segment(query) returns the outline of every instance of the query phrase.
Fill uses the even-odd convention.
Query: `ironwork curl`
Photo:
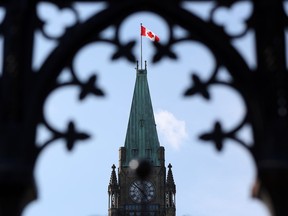
[[[252,5],[252,3],[248,1],[233,1],[227,2],[229,1],[223,2],[225,1],[220,1],[215,4],[210,13],[210,19],[209,21],[213,23],[215,25],[217,25],[214,20],[213,17],[215,17],[215,12],[216,14],[218,9],[223,8],[231,9],[232,6],[238,3],[250,3],[251,7]],[[246,35],[249,30],[252,27],[251,22],[252,18],[252,14],[251,12],[250,16],[246,17],[245,22],[244,21],[246,27],[243,31],[238,33],[239,34],[229,34],[225,31],[224,26],[221,26],[221,27],[225,33],[226,32],[230,39],[236,39],[241,38],[245,35]]]
[[[44,3],[39,3],[39,5],[37,5],[38,13],[37,20],[37,24],[36,22],[37,27],[44,36],[45,37],[48,39],[53,40],[57,40],[61,38],[61,36],[65,34],[65,31],[63,33],[56,36],[49,35],[49,33],[44,30],[46,29],[44,29],[46,25],[49,25],[48,20],[44,20],[39,17],[39,14],[41,17],[41,12],[39,11],[39,7]],[[75,17],[75,21],[73,26],[78,25],[80,22],[79,14],[75,8],[76,7],[73,7],[72,3],[68,4],[62,5],[51,4],[51,6],[53,5],[54,7],[59,9],[60,10],[64,10],[64,9],[68,10],[73,13],[74,17]],[[66,30],[70,28],[69,25],[65,24],[67,25],[63,27],[64,30]],[[45,15],[51,16],[49,13]],[[60,11],[56,11],[60,13],[62,12]],[[47,7],[47,2],[46,5]]]
[[[227,139],[231,139],[235,141],[244,147],[251,152],[253,157],[253,146],[245,143],[244,141],[237,138],[236,134],[247,124],[252,124],[248,120],[247,112],[241,122],[233,129],[227,132],[223,131],[220,121],[216,121],[214,125],[214,129],[209,133],[205,133],[199,136],[200,139],[206,141],[212,141],[218,151],[222,150],[223,146],[223,142]],[[203,81],[199,78],[197,74],[192,74],[192,81],[193,85],[184,92],[184,96],[189,97],[194,96],[198,94],[202,96],[204,99],[209,100],[211,99],[208,89],[211,85],[217,85],[226,86],[230,88],[238,89],[233,83],[233,79],[230,83],[218,80],[217,77],[219,70],[220,66],[216,65],[213,72],[212,72],[211,76],[207,81]]]
[[[90,136],[87,134],[83,132],[78,132],[75,128],[75,124],[71,120],[68,124],[66,132],[61,132],[52,127],[45,118],[44,113],[42,117],[42,122],[46,127],[52,134],[52,138],[51,138],[42,144],[38,144],[37,146],[42,146],[39,148],[39,152],[43,150],[51,143],[57,140],[58,139],[62,139],[66,140],[66,144],[68,151],[72,150],[73,146],[77,142],[75,141],[88,139]],[[68,67],[68,68],[71,74],[72,80],[62,83],[56,83],[54,87],[51,91],[56,91],[60,88],[71,86],[79,87],[81,89],[78,97],[80,101],[84,100],[89,94],[95,96],[104,96],[104,92],[98,87],[96,83],[97,77],[95,74],[91,75],[89,79],[85,82],[81,82],[78,78],[76,73],[72,65]]]

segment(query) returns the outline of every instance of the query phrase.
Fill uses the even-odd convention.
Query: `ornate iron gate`
[[[208,80],[201,80],[197,75],[193,75],[191,87],[185,92],[186,97],[198,94],[209,100],[210,96],[208,87],[212,85],[228,85],[238,91],[244,99],[247,111],[244,119],[237,127],[230,131],[223,130],[220,122],[215,122],[214,130],[199,136],[202,140],[213,141],[217,149],[221,151],[224,139],[233,139],[246,148],[254,158],[257,168],[259,181],[255,190],[255,196],[262,198],[268,196],[272,207],[273,215],[288,215],[288,144],[287,100],[288,95],[285,32],[287,25],[287,16],[284,11],[284,1],[276,0],[246,1],[253,5],[253,13],[246,21],[246,29],[238,35],[232,35],[227,33],[222,26],[217,25],[212,18],[213,14],[221,7],[230,7],[240,1],[206,0],[206,2],[215,2],[208,21],[203,20],[182,6],[184,2],[198,2],[194,0],[139,0],[135,1],[125,0],[97,0],[84,2],[101,2],[106,3],[106,7],[85,22],[76,21],[75,25],[67,28],[64,34],[60,36],[47,35],[43,29],[45,24],[37,15],[36,8],[40,1],[18,0],[0,1],[0,6],[5,8],[5,17],[0,27],[1,34],[4,38],[3,63],[3,70],[0,82],[0,209],[0,215],[20,215],[27,203],[34,199],[36,189],[33,176],[35,162],[40,152],[51,142],[61,138],[66,140],[68,151],[73,148],[75,141],[87,139],[89,135],[83,132],[79,132],[73,122],[68,123],[66,131],[59,131],[52,127],[45,119],[43,108],[45,100],[51,92],[63,86],[76,85],[82,89],[78,99],[83,100],[87,95],[104,96],[103,91],[96,85],[97,75],[92,75],[87,82],[82,82],[77,76],[71,63],[74,56],[80,48],[91,42],[108,43],[114,45],[116,50],[111,60],[122,57],[134,62],[135,57],[132,51],[135,41],[131,41],[124,44],[119,40],[119,29],[125,18],[136,12],[143,11],[151,11],[162,17],[167,23],[169,27],[169,38],[167,42],[155,44],[155,52],[153,59],[154,63],[161,61],[164,56],[176,60],[176,55],[171,48],[183,40],[192,41],[197,41],[206,45],[216,57],[216,67]],[[34,35],[35,31],[41,31],[47,38],[51,37],[59,42],[57,47],[52,51],[36,73],[32,66]],[[250,69],[239,52],[232,46],[232,40],[243,36],[248,30],[255,33],[257,64],[255,69]],[[52,138],[41,147],[37,147],[35,139],[36,128],[40,123],[45,125],[53,134]],[[246,124],[252,125],[254,144],[251,146],[238,139],[235,134]],[[64,67],[69,67],[74,80],[61,84],[55,81]],[[217,79],[218,68],[225,65],[233,79],[231,83],[226,83]],[[60,8],[70,8],[77,16],[77,12],[73,8],[73,0],[49,0]],[[108,40],[101,37],[99,33],[110,26],[115,26],[115,33],[113,38]],[[190,33],[184,38],[176,38],[173,34],[173,29],[179,25]]]

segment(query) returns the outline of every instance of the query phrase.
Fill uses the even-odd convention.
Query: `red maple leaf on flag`
[[[145,36],[149,38],[149,39],[153,41],[158,42],[160,41],[160,38],[155,34],[151,31],[145,27],[141,25],[141,36]]]
[[[154,34],[150,31],[147,33],[148,37],[153,38],[154,36]]]

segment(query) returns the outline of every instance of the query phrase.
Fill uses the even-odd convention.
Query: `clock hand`
[[[134,182],[133,185],[140,190],[141,193],[144,193],[143,189]]]
[[[138,185],[134,182],[133,184],[136,188],[140,189],[139,190],[147,200],[147,195],[143,189]]]

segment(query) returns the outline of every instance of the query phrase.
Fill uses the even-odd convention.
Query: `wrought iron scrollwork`
[[[192,81],[192,85],[184,93],[185,96],[188,97],[196,95],[200,95],[207,100],[211,100],[211,96],[209,92],[209,88],[213,85],[217,85],[226,86],[234,89],[239,93],[243,92],[242,85],[240,89],[235,78],[237,78],[233,75],[233,71],[229,70],[233,78],[232,82],[225,82],[216,78],[219,72],[220,65],[224,67],[228,65],[223,63],[221,59],[221,54],[217,53],[213,53],[216,55],[215,58],[217,62],[212,73],[210,78],[205,81],[200,79],[197,73],[193,73],[191,77]],[[217,150],[222,150],[225,139],[231,139],[235,141],[244,147],[251,152],[253,157],[253,146],[245,143],[244,141],[237,138],[237,132],[241,130],[247,124],[251,125],[248,116],[248,111],[243,119],[235,128],[228,131],[224,131],[221,125],[221,122],[215,121],[214,128],[211,132],[200,135],[199,138],[205,141],[213,141]],[[225,31],[225,26],[218,26],[219,24],[215,23],[215,17],[219,10],[225,8],[226,12],[237,3],[233,2],[217,2],[211,10],[210,13],[209,23],[215,25],[223,35],[223,40],[227,39],[229,41],[240,38],[246,35],[250,28],[249,24],[252,16],[244,16],[242,21],[246,23],[245,27],[241,28],[242,31],[237,32],[238,34],[229,35],[226,29]],[[248,69],[247,64],[246,66],[247,70],[247,76],[253,72]],[[199,38],[198,38],[200,42],[206,43]],[[246,99],[245,95],[242,95],[243,99]],[[246,101],[246,106],[250,102]],[[239,61],[241,58],[239,55]],[[244,66],[246,63],[243,62]]]
[[[78,97],[80,101],[86,99],[87,95],[100,96],[104,96],[104,92],[96,85],[97,76],[95,74],[91,76],[90,77],[86,82],[82,82],[78,79],[76,74],[73,68],[74,67],[70,65],[69,70],[71,74],[72,80],[69,81],[64,83],[57,83],[51,91],[56,91],[57,89],[69,86],[77,86],[81,89]],[[73,122],[69,122],[66,132],[62,132],[58,131],[51,126],[45,118],[43,115],[43,118],[42,123],[51,131],[53,135],[51,139],[42,144],[38,144],[37,146],[41,146],[40,149],[41,151],[48,145],[56,140],[61,138],[66,140],[66,145],[68,150],[72,150],[73,147],[76,141],[84,140],[90,137],[89,136],[89,135],[83,132],[78,132],[75,127],[75,125]]]
[[[192,85],[184,92],[185,96],[200,95],[207,100],[211,100],[210,85],[220,85],[235,89],[243,98],[247,111],[242,120],[238,125],[228,131],[224,130],[220,121],[215,121],[213,130],[200,135],[201,140],[213,141],[217,150],[222,150],[225,139],[232,139],[249,150],[254,158],[257,166],[258,178],[262,181],[270,196],[276,215],[287,215],[287,183],[282,176],[288,176],[287,161],[288,148],[286,147],[288,130],[287,125],[287,68],[285,56],[285,45],[284,32],[287,27],[287,16],[283,9],[283,1],[245,1],[251,8],[251,14],[242,14],[242,23],[237,31],[230,31],[224,20],[218,19],[219,13],[233,10],[244,1],[239,0],[227,1],[222,0],[208,1],[214,4],[206,21],[184,7],[183,4],[197,1],[173,0],[141,0],[137,1],[123,0],[105,0],[88,1],[106,4],[103,8],[92,16],[83,21],[71,0],[56,1],[52,0],[46,2],[13,0],[0,3],[1,7],[5,8],[5,17],[0,26],[0,33],[5,38],[4,42],[3,73],[0,79],[0,125],[2,130],[3,142],[0,146],[0,155],[4,157],[5,164],[12,160],[13,164],[21,164],[25,178],[21,181],[18,167],[7,165],[8,169],[0,169],[0,174],[8,175],[17,182],[17,187],[0,178],[1,202],[6,203],[5,195],[10,197],[11,191],[15,194],[15,205],[0,205],[0,211],[4,215],[20,215],[24,205],[32,199],[24,196],[28,190],[35,191],[33,176],[33,171],[36,159],[41,151],[52,142],[59,139],[64,139],[68,150],[72,150],[77,141],[86,139],[90,136],[84,132],[79,132],[73,121],[69,122],[66,129],[62,131],[57,130],[51,126],[45,118],[43,109],[45,101],[52,92],[67,86],[74,86],[80,88],[79,100],[84,100],[88,95],[103,96],[104,92],[97,84],[97,77],[95,73],[83,82],[79,79],[71,63],[79,50],[89,43],[105,43],[115,47],[115,52],[111,54],[111,60],[126,59],[131,62],[135,62],[135,55],[132,51],[137,41],[133,40],[126,42],[121,41],[119,35],[119,28],[131,14],[142,11],[150,11],[162,17],[168,25],[168,42],[154,44],[153,62],[158,63],[167,57],[171,60],[175,60],[179,57],[173,48],[182,42],[193,41],[199,42],[205,45],[215,57],[216,65],[209,79],[205,80],[199,77],[195,72],[192,76]],[[233,41],[243,37],[251,30],[255,35],[257,68],[250,68],[241,54],[233,45]],[[32,54],[35,32],[40,32],[45,39],[54,41],[56,45],[43,62],[36,70],[32,66]],[[64,13],[69,17],[57,30],[50,31],[52,23],[48,22],[46,14],[42,12],[41,4],[45,4],[54,16]],[[42,124],[53,134],[51,138],[38,147],[35,143],[36,127]],[[249,145],[237,137],[237,132],[249,124],[253,130],[254,145]],[[229,82],[219,80],[217,76],[220,67],[225,67],[233,79]],[[57,79],[65,67],[69,70],[71,78],[68,82],[60,83]],[[111,39],[103,38],[100,33],[109,27],[113,27],[114,33]],[[177,26],[183,29],[188,33],[182,37],[176,37],[174,31]],[[24,145],[27,147],[24,156],[18,157]],[[6,151],[15,146],[20,151]],[[10,136],[16,132],[20,137]],[[284,193],[279,187],[285,188]],[[276,171],[278,175],[271,175]]]
[[[252,11],[252,4],[247,1],[242,1],[234,2],[230,1],[232,2],[220,2],[216,3],[212,10],[211,9],[210,21],[216,25],[221,26],[221,27],[225,33],[226,32],[228,36],[232,39],[236,39],[245,36],[251,27]],[[222,12],[223,13],[229,14],[229,13],[238,15],[238,19],[241,18],[241,24],[237,23],[239,27],[232,31],[230,25],[227,25],[227,22],[229,19],[221,14],[223,16],[218,16],[216,15]],[[241,6],[241,4],[245,4],[245,10],[243,9],[242,8],[241,13],[237,13],[237,7]],[[217,17],[221,17],[223,18],[217,20],[216,16]]]
[[[245,143],[244,141],[237,138],[237,134],[246,124],[252,124],[248,120],[247,112],[242,121],[233,129],[228,132],[225,132],[222,127],[220,122],[218,121],[215,122],[213,131],[209,133],[205,133],[199,136],[199,138],[205,141],[210,141],[214,142],[215,146],[218,151],[222,150],[225,139],[231,139],[235,141],[240,144],[252,153],[253,157],[253,147],[249,144]],[[212,100],[208,88],[213,85],[217,85],[226,86],[237,90],[237,88],[233,82],[227,82],[216,79],[219,72],[219,66],[216,66],[209,80],[207,81],[202,81],[197,74],[192,74],[192,81],[193,85],[184,92],[185,96],[189,97],[197,95],[201,95],[205,100]]]

